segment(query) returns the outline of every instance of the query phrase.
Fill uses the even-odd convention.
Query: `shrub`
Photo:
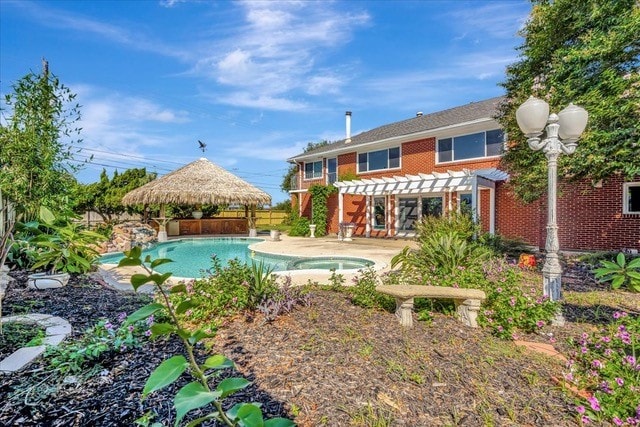
[[[538,289],[530,286],[526,291],[523,276],[519,270],[499,258],[486,263],[480,276],[471,280],[458,279],[463,287],[472,287],[484,290],[487,296],[480,313],[478,321],[481,326],[490,328],[493,334],[502,338],[511,339],[518,332],[533,332],[550,323],[559,308],[558,303],[551,301]]]
[[[206,277],[185,283],[185,292],[173,293],[168,296],[172,305],[176,307],[187,300],[192,302],[191,307],[180,314],[181,319],[196,323],[207,325],[211,334],[224,319],[246,310],[254,310],[261,304],[263,300],[272,297],[277,291],[277,286],[271,270],[262,264],[252,263],[250,266],[235,259],[228,262],[226,266],[222,266],[219,260],[214,257],[212,274]]]
[[[297,216],[292,219],[291,223],[291,227],[289,230],[289,236],[306,236],[310,234],[309,221],[306,217]]]
[[[201,365],[196,359],[194,351],[196,345],[204,339],[213,337],[201,327],[191,329],[178,317],[188,310],[195,307],[197,303],[187,296],[179,305],[175,306],[170,302],[170,294],[187,295],[186,285],[180,283],[168,290],[162,286],[173,273],[169,272],[161,275],[153,272],[153,268],[172,261],[168,259],[159,259],[151,260],[148,255],[143,261],[141,257],[141,249],[137,247],[125,253],[125,257],[120,261],[119,266],[138,266],[144,269],[146,274],[137,273],[131,276],[131,283],[135,291],[145,284],[152,281],[162,303],[153,303],[141,308],[127,317],[128,325],[162,312],[169,321],[155,324],[151,328],[152,337],[176,335],[182,342],[185,354],[177,354],[165,360],[155,368],[148,378],[142,391],[142,399],[176,382],[184,373],[188,373],[193,380],[178,390],[173,401],[176,412],[175,425],[179,425],[184,417],[191,411],[208,406],[213,404],[214,410],[207,414],[189,422],[190,427],[199,425],[206,421],[218,421],[230,427],[241,425],[249,426],[288,427],[295,425],[292,421],[282,418],[276,418],[265,421],[259,405],[252,403],[237,403],[226,410],[223,408],[224,399],[250,385],[249,381],[241,377],[227,378],[220,380],[220,372],[234,367],[233,362],[222,355],[209,356]],[[148,413],[136,421],[140,423],[146,423],[150,417]],[[214,381],[218,382],[214,389],[209,383]]]
[[[624,253],[620,252],[614,261],[601,260],[601,267],[594,270],[595,277],[604,282],[610,282],[613,289],[624,287],[631,291],[640,292],[640,257],[627,261]]]
[[[49,347],[45,354],[50,366],[64,373],[79,373],[86,369],[88,364],[97,362],[106,353],[110,351],[124,352],[128,349],[141,346],[145,338],[151,335],[150,329],[154,321],[153,317],[129,324],[125,323],[127,313],[121,313],[116,321],[102,320],[87,330],[79,340],[62,342],[58,347]]]
[[[618,425],[640,425],[640,357],[638,353],[640,342],[640,318],[621,312],[615,312],[613,322],[600,330],[591,334],[583,333],[581,337],[570,341],[574,348],[567,363],[569,370],[565,375],[565,379],[581,388],[593,392],[592,396],[577,405],[576,410],[583,423],[595,420],[602,422],[606,421]]]
[[[276,291],[269,296],[263,299],[256,309],[265,315],[265,321],[269,322],[274,320],[281,315],[290,313],[297,305],[311,306],[311,296],[304,288],[291,286],[291,277],[287,276],[284,283],[278,287]]]
[[[392,259],[392,268],[402,263],[402,272],[406,279],[411,281],[415,284],[424,284],[428,277],[435,272],[444,275],[451,274],[462,266],[468,269],[480,269],[484,261],[489,259],[492,254],[490,250],[474,242],[467,240],[458,232],[454,230],[441,231],[436,234],[420,238],[420,249],[412,250],[407,247]]]
[[[376,272],[371,268],[361,271],[361,274],[353,279],[355,286],[348,288],[351,298],[351,302],[356,305],[361,307],[382,309],[388,311],[393,311],[395,308],[395,300],[393,297],[377,292],[375,288],[378,282],[378,277]]]

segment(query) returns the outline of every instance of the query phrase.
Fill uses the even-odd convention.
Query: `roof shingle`
[[[291,160],[304,156],[315,155],[339,149],[347,146],[351,147],[363,144],[412,134],[468,122],[485,118],[491,118],[496,115],[498,106],[504,99],[504,95],[485,100],[471,103],[441,111],[428,114],[385,125],[361,133],[352,137],[351,142],[346,143],[344,139],[292,157]]]

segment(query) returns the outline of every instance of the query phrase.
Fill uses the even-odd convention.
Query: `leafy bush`
[[[257,307],[258,311],[264,314],[266,322],[272,321],[281,315],[290,313],[297,305],[311,306],[311,296],[304,288],[291,286],[291,277],[287,276],[284,283],[279,286],[276,291],[269,296],[263,299],[261,303]]]
[[[181,313],[181,318],[190,322],[208,325],[209,333],[213,332],[224,319],[246,310],[254,310],[265,300],[276,294],[277,286],[271,270],[261,263],[248,265],[236,259],[229,261],[225,267],[214,256],[213,261],[213,270],[211,275],[185,284],[185,292],[173,293],[168,296],[172,305],[177,307],[185,301],[191,301],[193,306]]]
[[[291,222],[291,227],[289,231],[289,236],[307,236],[310,234],[309,221],[306,217],[295,216]]]
[[[624,253],[620,252],[614,261],[601,261],[602,267],[594,269],[595,277],[604,282],[610,282],[613,289],[624,287],[631,291],[640,292],[640,258],[636,258],[627,262],[627,260]]]
[[[56,217],[49,209],[41,207],[39,221],[33,221],[18,225],[16,250],[25,250],[26,254],[10,258],[23,267],[35,270],[42,269],[53,272],[88,273],[97,260],[99,254],[95,248],[96,244],[105,239],[102,235],[85,229],[67,216]]]
[[[66,341],[55,347],[49,347],[44,355],[50,366],[64,373],[79,373],[86,369],[90,363],[95,363],[109,351],[117,351],[124,352],[129,348],[140,347],[145,338],[151,335],[150,329],[154,321],[153,317],[125,325],[126,313],[121,313],[116,323],[112,323],[108,320],[101,320],[94,326],[87,330],[79,340]]]
[[[483,262],[489,259],[492,253],[489,249],[465,238],[457,230],[447,230],[419,238],[420,246],[419,250],[412,250],[408,247],[392,259],[392,268],[402,263],[402,274],[414,284],[424,284],[428,277],[435,272],[445,275],[451,274],[461,266],[470,269],[480,269]]]
[[[576,410],[583,423],[596,420],[600,422],[609,422],[615,425],[640,425],[640,402],[638,398],[640,390],[640,359],[638,352],[640,345],[640,318],[621,312],[615,312],[613,322],[600,330],[589,334],[583,333],[581,337],[570,341],[574,348],[567,363],[569,370],[565,375],[566,380],[594,394],[585,401],[579,403]]]
[[[482,245],[492,250],[496,255],[505,255],[512,258],[517,258],[524,253],[528,253],[532,250],[529,245],[521,239],[517,238],[508,238],[495,234],[485,233],[479,236],[478,242]]]
[[[481,274],[472,273],[477,276],[473,279],[467,278],[459,278],[462,287],[475,288],[485,291],[487,299],[483,302],[478,321],[481,326],[490,328],[493,334],[499,337],[509,339],[514,338],[517,331],[528,332],[533,332],[551,322],[559,308],[558,303],[549,300],[547,296],[543,296],[541,291],[533,287],[526,288],[522,274],[516,267],[509,265],[502,259],[495,259],[486,263]]]
[[[416,224],[416,228],[417,240],[420,246],[423,246],[423,241],[434,235],[441,235],[451,233],[455,234],[464,240],[472,240],[475,235],[480,235],[481,231],[478,225],[475,224],[470,216],[462,213],[451,211],[445,216],[423,216]]]
[[[351,298],[351,302],[356,305],[365,308],[377,308],[392,312],[395,308],[395,298],[378,292],[375,289],[378,283],[378,275],[371,267],[365,270],[361,270],[361,274],[353,279],[355,285],[348,288]]]

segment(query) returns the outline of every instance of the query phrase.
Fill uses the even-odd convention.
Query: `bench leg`
[[[477,321],[477,317],[480,307],[481,301],[476,299],[467,299],[465,300],[455,300],[456,310],[457,315],[460,320],[467,326],[475,328],[478,327]]]
[[[405,327],[412,328],[413,324],[412,314],[414,305],[414,301],[413,298],[406,299],[396,297],[396,315],[401,325]]]

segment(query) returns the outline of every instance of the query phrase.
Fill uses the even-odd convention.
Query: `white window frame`
[[[329,163],[330,160],[335,160],[336,169],[335,174],[336,175],[334,181],[335,183],[338,179],[338,157],[332,157],[326,159],[326,166],[327,170],[326,177],[326,185],[333,184],[330,180]]]
[[[628,182],[623,184],[623,193],[622,197],[623,207],[623,214],[632,215],[640,215],[640,211],[630,211],[628,207],[629,205],[629,200],[628,196],[630,187],[640,187],[640,182]]]
[[[439,138],[436,143],[436,164],[443,164],[452,163],[473,161],[479,159],[484,159],[499,158],[502,154],[487,156],[487,132],[495,131],[502,129],[497,128],[495,129],[490,129],[485,131],[473,132],[465,134],[456,135],[447,137]],[[480,157],[460,159],[455,159],[455,139],[463,137],[480,133],[484,134],[484,155]],[[452,155],[453,159],[446,161],[440,161],[439,155],[440,153],[439,149],[440,141],[446,139],[452,139]],[[506,134],[503,130],[503,152],[507,150],[505,148],[506,142]]]
[[[395,146],[393,147],[384,148],[377,150],[370,150],[356,153],[356,160],[357,172],[358,174],[375,173],[383,171],[398,170],[402,168],[402,146]],[[372,152],[384,151],[385,149],[387,152],[387,167],[389,163],[389,150],[398,148],[398,167],[388,168],[390,167],[380,169],[370,170],[368,166],[369,162],[368,154]],[[360,171],[360,165],[359,158],[361,154],[367,154],[367,171]]]
[[[323,160],[318,160],[316,161],[308,162],[304,162],[303,169],[303,179],[306,181],[321,179],[323,176],[324,167],[324,163]],[[321,167],[320,172],[318,176],[316,176],[315,172],[312,172],[312,176],[310,177],[307,176],[306,165],[309,164],[314,164],[316,163],[320,163]],[[316,168],[312,168],[313,171]]]

